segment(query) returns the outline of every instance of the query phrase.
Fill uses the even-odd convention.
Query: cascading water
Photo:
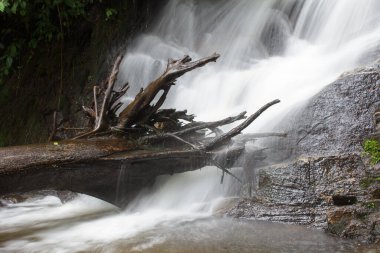
[[[188,74],[178,80],[177,85],[172,89],[165,106],[180,109],[187,109],[201,120],[215,120],[246,110],[251,113],[267,102],[279,97],[282,102],[268,111],[246,131],[267,131],[268,123],[276,124],[284,113],[289,111],[295,105],[308,98],[338,77],[341,73],[372,60],[371,56],[380,49],[380,0],[284,0],[188,1],[170,0],[151,33],[137,38],[124,57],[118,79],[118,86],[128,81],[132,88],[127,101],[136,94],[138,90],[162,72],[168,58],[178,58],[186,54],[198,58],[217,52],[221,54],[220,61]],[[153,194],[139,196],[123,213],[79,222],[75,217],[91,213],[95,216],[113,208],[98,204],[84,196],[61,206],[54,197],[50,197],[21,204],[10,205],[10,209],[0,210],[0,235],[13,235],[17,239],[0,239],[1,250],[10,251],[21,248],[26,251],[67,252],[83,250],[123,251],[116,245],[122,244],[130,251],[143,251],[157,244],[162,244],[175,234],[181,226],[186,227],[186,222],[210,216],[218,199],[231,193],[231,186],[234,179],[229,178],[225,184],[220,185],[220,171],[210,166],[199,171],[157,179]],[[72,213],[51,225],[55,213]],[[32,212],[29,218],[22,215],[25,210]],[[205,230],[214,229],[213,225],[207,222]],[[222,229],[231,229],[236,225],[228,224]]]
[[[301,100],[306,99],[332,81],[343,72],[361,64],[362,56],[379,46],[380,31],[379,22],[379,2],[375,0],[352,1],[311,1],[278,0],[256,1],[171,1],[167,7],[152,34],[141,36],[130,50],[122,64],[122,71],[119,76],[120,84],[130,80],[135,92],[130,93],[131,97],[145,84],[161,73],[165,66],[167,58],[178,58],[185,54],[198,58],[217,52],[223,56],[217,63],[187,75],[180,79],[168,99],[168,106],[180,109],[187,109],[202,119],[217,119],[245,110],[253,112],[262,105],[275,98],[281,99],[281,105],[274,107],[251,127],[261,129],[268,120]]]

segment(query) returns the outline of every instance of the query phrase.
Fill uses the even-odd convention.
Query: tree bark
[[[135,124],[140,122],[140,120],[148,118],[159,109],[165,99],[170,88],[175,82],[177,78],[192,70],[203,66],[210,62],[214,62],[220,57],[217,53],[210,56],[191,63],[191,57],[187,56],[179,60],[169,60],[165,72],[158,78],[149,84],[146,89],[142,89],[132,102],[119,114],[119,121],[116,127],[120,129],[128,128]],[[150,104],[162,89],[164,92],[156,105],[152,106]]]

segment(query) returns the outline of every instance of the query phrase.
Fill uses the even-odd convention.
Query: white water
[[[281,115],[297,103],[307,99],[335,79],[343,72],[359,66],[365,62],[365,57],[380,47],[380,0],[291,0],[179,1],[171,0],[160,18],[156,20],[154,29],[150,34],[140,36],[130,48],[122,63],[118,84],[128,81],[132,87],[130,97],[134,96],[139,89],[157,76],[165,67],[167,58],[181,58],[185,53],[196,59],[216,52],[222,54],[218,62],[187,74],[179,79],[176,86],[172,89],[165,106],[180,109],[187,109],[201,120],[215,120],[246,110],[251,113],[267,102],[279,98],[282,102],[269,110],[246,131],[267,131],[264,127],[268,122],[278,122]],[[122,213],[88,221],[77,222],[71,225],[48,228],[5,242],[3,249],[9,251],[23,248],[27,251],[70,252],[99,247],[123,239],[137,238],[141,234],[164,224],[178,227],[182,222],[210,216],[220,198],[231,193],[228,182],[220,186],[220,172],[213,168],[207,168],[200,171],[173,176],[157,182],[155,194],[140,197]],[[96,201],[83,196],[73,202],[63,205],[55,203],[56,199],[43,199],[52,206],[32,201],[33,207],[18,206],[0,211],[0,231],[11,232],[23,223],[26,228],[45,227],[64,212],[69,217],[76,217],[81,213],[96,213],[108,208],[103,205],[97,206]],[[157,235],[135,246],[134,250],[142,250],[167,240]],[[30,211],[29,216],[22,215],[26,207]]]

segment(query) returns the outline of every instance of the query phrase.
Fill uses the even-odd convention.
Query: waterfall
[[[294,105],[304,101],[330,83],[345,71],[352,69],[370,60],[365,58],[380,47],[380,2],[376,0],[288,0],[190,1],[171,0],[157,19],[151,33],[139,36],[128,50],[121,65],[117,86],[129,81],[133,91],[123,100],[128,101],[133,98],[137,91],[156,77],[165,69],[167,58],[181,58],[185,53],[196,59],[216,52],[221,54],[220,60],[216,63],[188,74],[180,78],[172,89],[164,107],[180,109],[187,109],[201,120],[215,120],[247,110],[251,114],[264,104],[278,97],[282,102],[266,112],[248,128],[247,132],[258,131],[266,131],[280,122],[282,116],[290,111]],[[198,201],[204,201],[203,195],[199,193],[200,184],[194,183],[193,189],[188,185],[183,192],[181,180],[186,180],[184,175],[181,179],[169,178],[170,190],[160,191],[149,197],[151,201],[148,207],[159,205],[150,198],[164,199],[175,208],[184,203],[191,205]],[[202,180],[208,177],[210,183],[203,186],[202,190],[205,196],[215,182],[215,174],[205,173]],[[187,181],[195,181],[191,172],[187,174]]]
[[[263,129],[268,121],[275,118],[296,103],[309,97],[331,82],[344,71],[351,69],[363,63],[365,54],[379,48],[380,32],[379,1],[373,0],[320,0],[306,0],[302,1],[288,0],[278,0],[254,1],[250,0],[232,1],[179,1],[171,0],[162,13],[162,17],[156,20],[155,27],[151,33],[139,37],[129,49],[122,63],[119,78],[119,85],[128,81],[133,87],[125,101],[131,99],[140,88],[162,72],[168,58],[178,58],[186,54],[196,59],[217,52],[221,54],[221,58],[217,63],[188,74],[180,79],[172,91],[165,106],[180,109],[187,109],[201,120],[214,120],[246,110],[253,112],[262,105],[276,98],[282,99],[281,105],[276,106],[253,124],[249,131]]]
[[[128,49],[120,68],[117,87],[129,81],[131,88],[127,97],[122,99],[126,102],[130,101],[142,87],[159,75],[165,69],[167,58],[181,58],[185,53],[196,59],[218,52],[222,56],[217,62],[187,74],[179,79],[171,91],[164,106],[168,108],[187,109],[189,113],[197,115],[198,120],[217,120],[246,110],[251,114],[267,102],[277,98],[283,102],[270,109],[249,127],[246,132],[266,131],[272,126],[279,123],[282,116],[298,103],[304,101],[333,81],[342,73],[373,60],[374,52],[380,52],[380,0],[185,0],[170,0],[155,21],[150,33],[139,35]],[[225,179],[225,184],[220,184],[221,172],[212,166],[198,171],[158,178],[152,194],[142,194],[123,213],[93,221],[87,221],[67,227],[38,233],[39,240],[31,242],[23,240],[11,241],[5,245],[11,251],[20,247],[28,247],[32,250],[49,252],[57,247],[65,251],[85,249],[94,245],[135,237],[138,233],[152,229],[162,223],[170,223],[175,226],[185,221],[210,216],[220,198],[236,194],[232,178]],[[11,227],[13,217],[0,221],[0,226]],[[83,206],[83,201],[91,201],[83,196],[71,205]],[[40,212],[57,212],[56,207],[52,207]],[[156,240],[151,243],[159,243],[162,238]]]

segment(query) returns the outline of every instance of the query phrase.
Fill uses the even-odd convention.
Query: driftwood
[[[174,85],[177,78],[192,70],[203,66],[211,62],[215,62],[219,57],[218,53],[194,62],[189,56],[185,56],[181,59],[177,60],[169,60],[166,69],[162,75],[147,85],[146,89],[141,89],[133,101],[129,104],[116,116],[117,110],[123,105],[118,100],[125,95],[128,89],[128,83],[119,91],[114,91],[113,89],[118,71],[122,58],[120,56],[116,59],[109,77],[107,81],[107,86],[99,113],[98,112],[98,103],[97,86],[94,86],[94,108],[83,107],[84,111],[91,117],[94,118],[94,128],[90,131],[74,137],[74,139],[80,139],[93,136],[102,131],[108,130],[125,133],[131,130],[134,125],[145,127],[152,126],[157,122],[151,120],[162,120],[165,115],[169,111],[158,111],[163,104],[172,85]],[[176,117],[167,118],[178,122],[179,119],[185,119],[192,120],[194,117],[185,113],[176,112]],[[152,105],[152,101],[156,98],[160,91],[163,91],[156,104]]]
[[[210,62],[215,62],[219,57],[218,53],[213,55],[193,62],[189,56],[186,56],[179,60],[169,60],[165,72],[158,78],[149,84],[145,90],[142,89],[132,102],[120,113],[117,128],[121,129],[132,126],[134,124],[144,122],[161,107],[172,85],[174,85],[177,78],[192,70],[203,66]],[[163,93],[155,105],[150,104],[162,89]]]
[[[55,155],[56,162],[50,163],[49,159],[31,164],[26,163],[38,157],[39,151],[46,150],[45,144],[29,146],[12,147],[16,153],[35,151],[33,157],[18,155],[18,159],[24,162],[16,164],[1,160],[6,154],[0,150],[0,195],[44,189],[65,190],[82,193],[96,197],[118,206],[123,207],[143,189],[151,186],[157,176],[184,172],[199,169],[207,165],[213,165],[212,158],[223,155],[226,167],[232,166],[244,151],[243,147],[236,147],[224,150],[200,153],[196,150],[183,148],[165,149],[128,149],[121,143],[104,141],[90,147],[88,151],[83,151],[89,146],[85,142],[90,142],[94,140],[79,140],[81,144],[77,145],[78,140],[67,143],[60,143],[58,148],[52,143],[45,155]],[[88,159],[78,158],[85,153]],[[116,153],[115,144],[120,150]],[[66,159],[67,154],[73,159]],[[65,149],[64,155],[59,151]],[[124,149],[127,151],[119,151]]]
[[[211,164],[240,181],[242,181],[228,170],[239,160],[239,156],[244,152],[245,141],[239,141],[231,148],[232,138],[239,134],[267,109],[280,101],[275,100],[265,105],[246,119],[246,112],[214,122],[194,122],[194,115],[172,109],[161,109],[171,87],[179,77],[190,71],[216,61],[219,57],[218,53],[193,62],[188,55],[178,60],[169,60],[163,74],[138,93],[132,102],[124,107],[120,100],[130,88],[128,83],[116,91],[114,87],[122,57],[117,58],[109,76],[104,90],[98,86],[93,87],[93,105],[89,107],[83,106],[84,113],[92,119],[93,128],[68,140],[0,149],[0,194],[44,188],[68,189],[89,194],[115,203],[112,199],[116,193],[106,189],[116,182],[125,167],[134,178],[144,177],[148,179],[130,191],[134,192],[152,183],[157,175],[176,173],[200,168],[205,165]],[[55,113],[54,126],[50,139],[54,140],[57,132],[61,131],[87,128],[63,128],[57,125]],[[245,119],[246,120],[225,134],[219,127]],[[264,135],[248,136],[248,139],[270,136],[280,136],[276,133],[265,133]],[[215,137],[208,137],[207,132],[215,133]],[[102,168],[109,172],[106,175]],[[161,91],[160,97],[155,99]]]
[[[94,118],[94,129],[74,137],[73,139],[78,139],[96,137],[102,132],[108,134],[112,132],[121,134],[135,140],[141,145],[149,145],[167,139],[175,140],[194,149],[205,150],[209,150],[222,145],[238,134],[249,125],[262,113],[271,106],[281,101],[275,100],[265,105],[241,124],[227,133],[223,133],[218,127],[240,120],[245,118],[246,112],[243,112],[236,116],[213,122],[194,122],[194,115],[188,115],[186,111],[177,111],[174,109],[160,109],[164,102],[172,85],[174,85],[177,78],[190,71],[215,61],[220,57],[217,53],[194,62],[188,55],[178,60],[169,59],[166,68],[162,75],[147,85],[146,89],[141,89],[133,101],[129,104],[116,116],[116,111],[123,106],[118,100],[125,95],[128,89],[128,84],[124,85],[118,92],[113,89],[118,71],[122,58],[118,57],[115,62],[107,82],[107,86],[101,105],[100,111],[98,114],[98,97],[97,86],[94,86],[94,108],[84,107],[85,112],[89,115]],[[211,140],[207,139],[207,143],[205,143],[205,136],[198,131],[208,129],[215,133],[216,137]],[[151,105],[160,91],[163,91],[156,104]],[[190,122],[184,125],[181,120]],[[198,144],[190,142],[196,141]]]

